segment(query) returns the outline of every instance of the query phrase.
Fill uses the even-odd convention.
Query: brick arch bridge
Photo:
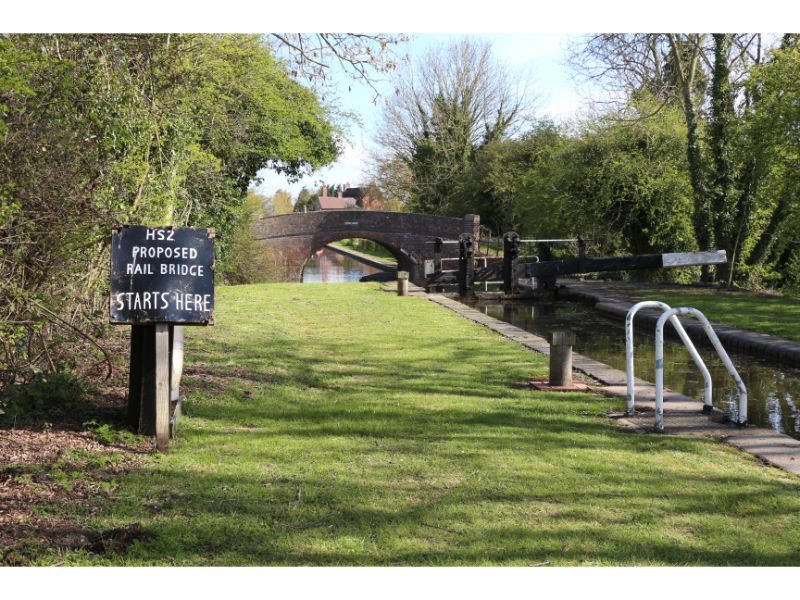
[[[437,237],[456,240],[461,233],[468,233],[479,238],[479,216],[467,215],[462,218],[456,218],[408,213],[356,210],[338,210],[294,213],[263,218],[253,224],[253,232],[258,244],[264,248],[265,268],[271,271],[274,278],[286,281],[300,281],[305,263],[309,257],[325,245],[344,238],[363,238],[378,242],[389,250],[397,258],[399,270],[407,270],[413,283],[424,284],[424,261],[433,259],[434,246],[432,242]],[[458,245],[450,244],[443,247],[443,257],[458,255]]]

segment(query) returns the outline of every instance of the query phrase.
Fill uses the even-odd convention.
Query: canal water
[[[331,250],[324,248],[313,255],[306,263],[302,277],[302,283],[315,283],[358,282],[363,276],[381,272],[381,270]]]
[[[476,308],[491,316],[543,337],[553,329],[570,329],[576,333],[575,351],[625,372],[625,342],[624,323],[604,316],[590,307],[579,303],[563,301],[541,301],[531,303],[477,304]],[[745,383],[748,393],[748,422],[800,438],[800,370],[776,366],[768,361],[730,352],[731,358]],[[701,400],[704,388],[703,378],[680,341],[666,338],[664,350],[664,383],[666,387],[690,397]],[[725,367],[712,348],[704,346],[697,347],[712,376],[714,406],[734,416],[736,411],[737,390]],[[646,381],[654,381],[654,333],[648,326],[635,324],[635,374]]]

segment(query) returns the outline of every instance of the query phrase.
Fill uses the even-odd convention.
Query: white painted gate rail
[[[635,412],[634,357],[634,345],[633,324],[636,313],[642,308],[659,308],[665,312],[672,309],[668,304],[657,301],[645,301],[634,304],[626,315],[625,329],[626,337],[626,367],[627,401],[626,416],[633,416]],[[710,413],[712,409],[712,381],[710,373],[685,330],[676,315],[672,315],[669,319],[688,351],[694,362],[703,375],[705,384],[703,412]]]
[[[692,316],[699,320],[717,353],[722,360],[737,386],[739,398],[737,421],[738,425],[745,425],[747,420],[747,390],[736,369],[722,345],[707,318],[697,309],[689,307],[670,308],[659,317],[656,327],[655,356],[656,382],[656,404],[655,427],[656,431],[663,431],[664,427],[663,420],[663,350],[664,324],[669,320],[676,319],[676,315],[685,315]],[[711,396],[708,391],[705,399],[706,405],[710,402]],[[710,384],[706,384],[709,390]]]

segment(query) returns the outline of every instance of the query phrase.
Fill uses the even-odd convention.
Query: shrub
[[[28,382],[24,384],[13,384],[6,387],[0,400],[0,407],[4,412],[0,417],[5,424],[14,425],[33,422],[39,420],[52,420],[63,416],[72,410],[81,410],[85,395],[85,387],[75,376],[69,373],[39,373]]]

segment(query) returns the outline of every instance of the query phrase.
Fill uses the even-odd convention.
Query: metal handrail
[[[626,316],[625,326],[626,342],[626,369],[627,399],[626,416],[633,416],[635,412],[634,408],[635,402],[634,373],[634,352],[633,323],[636,313],[643,308],[659,308],[663,311],[672,310],[668,304],[658,301],[644,301],[635,304],[630,308]],[[704,402],[703,413],[710,413],[712,409],[712,381],[710,373],[685,330],[677,317],[673,315],[669,320],[673,325],[681,340],[687,349],[694,362],[703,375],[705,383]]]
[[[689,307],[671,308],[661,315],[656,326],[655,358],[656,374],[656,422],[655,427],[657,431],[663,431],[663,348],[664,326],[666,321],[677,315],[688,315],[697,318],[701,323],[714,348],[734,380],[738,389],[739,401],[737,424],[744,426],[747,421],[747,393],[746,388],[736,369],[708,320],[702,312],[697,309]]]

